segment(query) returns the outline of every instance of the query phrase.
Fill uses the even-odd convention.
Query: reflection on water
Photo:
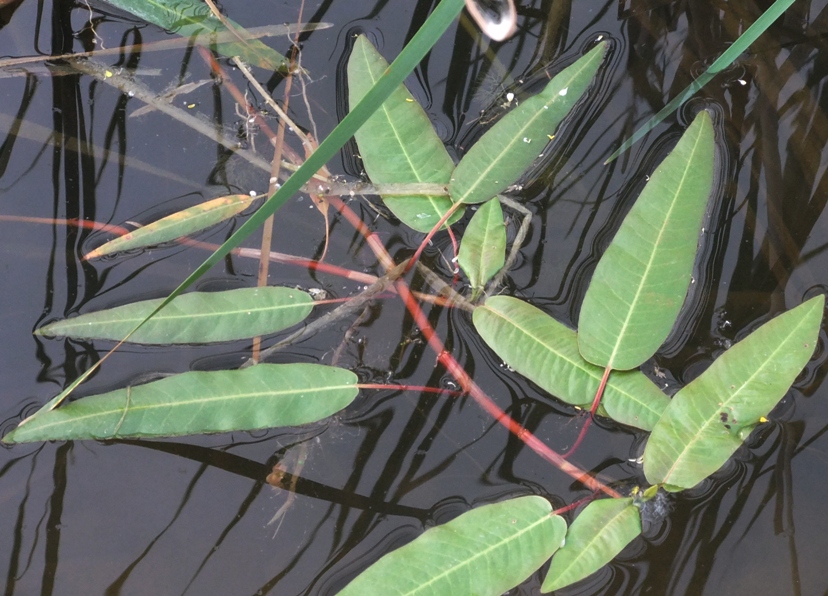
[[[828,288],[825,80],[828,73],[825,3],[797,2],[775,26],[696,98],[613,164],[601,165],[614,148],[718,56],[761,11],[752,4],[530,1],[519,7],[519,31],[511,41],[486,46],[464,22],[448,35],[408,82],[456,154],[489,127],[496,116],[603,36],[612,45],[600,79],[586,104],[558,133],[555,148],[525,182],[521,197],[534,214],[527,243],[504,288],[572,324],[592,270],[649,175],[699,108],[712,111],[717,124],[720,198],[709,207],[691,298],[667,345],[644,369],[669,390],[692,380],[726,349],[769,318]],[[215,593],[330,594],[385,552],[476,505],[526,493],[545,494],[558,508],[586,494],[465,400],[391,390],[364,392],[350,409],[314,428],[204,437],[172,441],[27,445],[1,449],[2,549],[6,593],[140,594]],[[7,430],[100,358],[109,345],[35,338],[30,333],[42,320],[167,292],[203,260],[203,252],[174,246],[88,263],[81,258],[100,232],[58,223],[72,218],[118,225],[255,185],[261,175],[220,146],[158,112],[128,119],[138,101],[87,75],[39,73],[3,79],[0,157],[1,216],[54,218],[55,225],[0,221],[3,234],[3,430]],[[815,356],[773,415],[721,471],[697,488],[659,503],[646,532],[610,566],[583,583],[578,594],[822,593],[828,579],[822,556],[828,539],[820,524],[826,483],[825,336]],[[306,20],[334,22],[336,27],[303,36],[302,64],[312,75],[306,92],[321,136],[344,114],[344,60],[353,30],[370,31],[384,56],[393,57],[421,23],[431,4],[396,1],[364,5],[334,1],[306,7]],[[58,3],[22,3],[1,10],[0,56],[52,55],[168,38],[161,32],[102,4],[89,7]],[[563,452],[576,437],[580,423],[572,411],[504,368],[474,334],[467,313],[433,309],[430,318],[456,357],[497,402],[553,448]],[[337,356],[366,382],[443,386],[446,378],[398,302],[389,298],[374,306]],[[193,51],[183,48],[157,52],[129,51],[109,58],[109,67],[160,70],[161,76],[143,80],[158,94],[168,85],[211,80],[172,102],[182,111],[195,104],[213,130],[237,139],[248,130],[232,99]],[[122,348],[82,390],[84,395],[119,386],[143,374],[177,372],[242,359],[248,345],[181,348]],[[580,466],[620,482],[642,482],[639,456],[644,438],[606,423],[596,425],[577,457]],[[280,210],[274,249],[305,256],[317,254],[324,236],[305,199]],[[379,268],[350,229],[333,220],[331,262],[375,274]],[[279,266],[271,272],[274,284],[322,287],[333,296],[349,296],[357,287],[328,275]],[[296,346],[284,361],[328,361],[350,322]],[[394,257],[408,256],[418,237],[362,208]],[[254,284],[256,262],[233,257],[211,271],[204,284]],[[252,25],[273,12],[270,3],[227,1],[222,6],[235,21]],[[450,279],[447,238],[438,237],[428,254],[433,268]],[[359,175],[359,161],[348,153],[329,165],[336,172]],[[280,98],[284,80],[257,70],[261,82]],[[286,3],[274,20],[295,20],[299,3]],[[232,232],[232,222],[204,235],[214,243]],[[291,103],[301,126],[312,127],[296,97]],[[537,593],[540,573],[515,593]],[[284,54],[290,43],[277,37],[267,43]],[[280,491],[265,481],[277,466]],[[244,82],[225,60],[235,84]]]

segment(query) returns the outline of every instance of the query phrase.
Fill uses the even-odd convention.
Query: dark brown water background
[[[724,349],[771,317],[828,288],[826,102],[828,3],[801,0],[727,71],[618,161],[602,166],[611,151],[713,61],[770,3],[571,0],[534,0],[521,5],[518,36],[490,46],[463,27],[452,28],[408,82],[448,146],[458,155],[495,118],[509,91],[522,98],[602,36],[612,42],[609,56],[589,99],[559,133],[557,152],[530,176],[520,198],[534,213],[531,232],[504,289],[572,325],[595,263],[651,172],[700,108],[715,115],[720,191],[710,206],[691,295],[671,339],[644,370],[672,391],[701,373]],[[477,505],[529,493],[546,495],[558,507],[587,494],[528,450],[469,401],[411,392],[369,391],[335,419],[309,428],[146,442],[37,444],[0,448],[0,574],[7,594],[333,594],[377,557]],[[656,519],[610,566],[563,594],[824,594],[828,588],[826,494],[828,487],[828,402],[822,384],[826,372],[824,334],[810,364],[765,424],[720,472],[695,490],[670,498],[666,519]],[[161,113],[128,118],[140,103],[89,77],[38,72],[0,80],[0,215],[144,222],[227,192],[265,191],[268,177]],[[80,256],[106,239],[105,234],[56,225],[0,221],[0,268],[2,272],[0,418],[5,433],[47,401],[112,346],[108,343],[35,338],[31,330],[54,318],[168,294],[207,254],[172,245],[86,264]],[[431,9],[430,2],[327,0],[306,5],[306,20],[331,22],[335,27],[302,37],[302,64],[311,73],[307,94],[320,135],[326,135],[346,112],[344,66],[354,33],[366,32],[387,58],[394,58]],[[169,36],[103,4],[29,0],[1,12],[0,55],[8,57],[92,50],[95,31],[104,47]],[[452,351],[487,393],[555,449],[566,450],[581,426],[573,411],[506,369],[475,335],[468,314],[434,308],[429,317]],[[342,362],[363,380],[454,387],[396,300],[381,301],[345,348]],[[234,367],[243,359],[250,342],[215,347],[123,347],[77,394],[85,395],[144,381],[155,374]],[[575,458],[579,466],[631,484],[644,480],[637,458],[645,437],[601,421]],[[274,250],[318,257],[324,237],[321,218],[301,196],[277,213]],[[187,82],[209,78],[209,70],[196,54],[183,49],[110,58],[108,64],[161,70],[143,80],[159,92],[183,76]],[[176,102],[235,133],[245,126],[222,86],[208,84]],[[228,0],[221,7],[245,27],[295,21],[298,1]],[[347,224],[335,219],[327,261],[376,274],[379,265]],[[351,322],[344,322],[277,356],[276,361],[328,362]],[[323,288],[336,297],[357,292],[356,284],[293,267],[272,266],[271,283]],[[215,267],[197,286],[205,290],[255,285],[256,261],[232,258]],[[354,201],[397,259],[408,255],[421,238]],[[305,460],[294,498],[280,525],[266,525],[289,497],[263,482],[274,463],[294,466]],[[360,169],[352,147],[329,165],[335,172],[356,177]],[[448,277],[438,251],[449,252],[446,238],[438,238],[425,260]],[[281,99],[284,81],[258,69],[257,78]],[[238,223],[210,230],[201,237],[219,243]],[[311,123],[297,94],[291,112],[304,127]],[[514,593],[538,594],[540,572]],[[266,151],[265,136],[252,130],[256,150]],[[286,53],[290,43],[278,37],[268,43]]]

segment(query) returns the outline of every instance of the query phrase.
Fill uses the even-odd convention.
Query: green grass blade
[[[675,487],[692,488],[723,465],[763,417],[767,415],[788,390],[814,352],[823,315],[824,296],[817,296],[766,323],[724,353],[704,372],[675,395],[649,438],[644,455],[644,470],[647,480],[653,484],[665,484]]]
[[[252,38],[244,43],[239,41],[211,43],[209,36],[218,32],[224,32],[228,29],[213,16],[208,6],[204,3],[191,0],[105,0],[110,4],[130,13],[146,21],[184,37],[195,37],[197,43],[210,46],[222,55],[229,57],[240,56],[244,61],[266,69],[287,71],[290,63],[285,57],[258,40]],[[242,26],[237,26],[243,36]]]
[[[714,136],[710,117],[704,110],[696,118],[673,150],[657,168],[622,224],[597,266],[582,304],[578,328],[580,350],[584,358],[597,366],[623,370],[636,368],[653,355],[672,330],[690,284],[703,216],[712,187],[714,159]]]
[[[385,76],[371,89],[357,106],[342,120],[303,164],[282,186],[278,191],[269,197],[265,204],[171,293],[144,321],[149,320],[257,229],[309,180],[321,168],[336,154],[378,107],[413,70],[460,13],[464,5],[464,0],[442,0],[389,68]],[[54,409],[93,371],[94,367],[89,369],[34,415]],[[133,331],[139,328],[143,321]]]
[[[61,408],[31,418],[2,440],[6,443],[18,443],[35,441],[162,437],[249,430],[306,424],[323,419],[343,409],[352,402],[358,392],[356,375],[348,370],[315,364],[298,363],[294,364],[262,364],[242,370],[183,373],[142,385],[83,398]]]
[[[160,244],[193,234],[230,218],[246,209],[257,198],[240,194],[216,198],[172,214],[108,242],[87,254],[85,258],[89,260],[118,252],[147,247]]]
[[[384,556],[339,592],[339,596],[467,595],[498,596],[523,582],[545,562],[560,546],[566,531],[566,523],[562,518],[551,514],[551,504],[540,496],[527,496],[476,508],[463,514],[446,524],[429,529],[412,542]]]
[[[365,170],[373,184],[398,183],[423,183],[448,184],[454,164],[443,143],[434,130],[429,118],[404,85],[399,85],[357,132],[355,136]],[[420,232],[429,233],[453,205],[447,196],[412,195],[408,196],[382,196],[384,203],[403,223]],[[355,106],[381,77],[388,67],[387,62],[364,35],[360,35],[355,42],[348,64],[349,105]],[[463,210],[457,210],[448,223],[458,220]]]
[[[793,4],[794,0],[776,0],[747,30],[714,61],[709,68],[641,127],[629,138],[606,160],[605,164],[611,162],[657,126],[711,80],[714,76],[727,68],[777,19]]]
[[[516,182],[543,152],[560,123],[577,103],[589,86],[602,60],[607,45],[604,41],[553,78],[540,93],[526,100],[507,114],[478,140],[463,157],[451,176],[450,195],[455,202],[478,203],[491,199]]]
[[[192,292],[177,297],[163,310],[130,336],[130,342],[135,343],[168,345],[173,344],[195,344],[228,341],[272,334],[297,324],[309,315],[313,307],[313,299],[306,293],[292,288],[278,287],[256,287],[217,292]],[[64,336],[82,339],[99,339],[120,340],[161,303],[162,298],[132,303],[55,322],[36,330],[37,335]]]
[[[565,545],[554,555],[548,572],[541,589],[542,592],[550,592],[570,585],[587,577],[608,563],[628,544],[642,532],[639,510],[628,497],[624,499],[604,499],[591,502],[575,519],[567,533]]]
[[[499,200],[495,198],[483,204],[473,216],[463,235],[458,256],[458,263],[469,279],[473,298],[479,294],[483,287],[503,266],[505,262],[506,239],[506,229]]]
[[[604,370],[585,361],[578,350],[576,333],[537,308],[512,297],[495,296],[488,299],[484,305],[475,309],[473,316],[474,326],[482,338],[509,366],[564,402],[586,408],[591,404]],[[617,422],[644,430],[651,430],[670,401],[647,377],[639,371],[615,372],[610,376],[604,392],[602,404],[607,414]]]

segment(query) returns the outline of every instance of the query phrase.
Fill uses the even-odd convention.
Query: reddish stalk
[[[302,257],[272,251],[268,254],[270,261],[283,264],[288,264],[338,276],[354,281],[370,285],[379,280],[376,276]],[[121,226],[88,220],[47,218],[39,217],[4,215],[0,215],[0,221],[12,221],[17,222],[72,226],[85,229],[108,232],[120,236],[127,234],[131,231]],[[188,237],[178,238],[177,243],[214,252],[220,245],[202,241]],[[235,248],[230,254],[243,257],[259,259],[261,251],[257,249],[245,248]],[[434,297],[436,303],[441,303],[439,297]],[[429,295],[422,295],[425,299]]]
[[[576,501],[568,505],[556,510],[552,512],[552,515],[561,515],[567,512],[575,509],[586,503],[590,503],[596,497],[592,494],[591,496],[576,500]]]
[[[573,455],[584,439],[597,410],[604,391],[612,368],[608,366],[605,369],[587,418],[576,440],[570,449],[561,456],[567,458]]]
[[[442,227],[448,220],[462,205],[461,203],[454,203],[451,207],[438,222],[427,235],[411,259],[409,265],[404,273],[406,273],[415,265],[423,251],[432,238]]]
[[[560,456],[502,410],[477,386],[468,374],[445,348],[405,282],[400,279],[394,283],[398,293],[432,349],[438,354],[438,360],[457,381],[465,392],[469,394],[484,410],[544,459],[592,490],[600,491],[616,499],[621,495]],[[364,237],[384,266],[386,262],[393,264],[393,261],[377,237],[365,225],[355,212],[336,197],[331,197],[330,202]]]
[[[431,347],[438,355],[438,360],[457,381],[460,385],[489,415],[506,428],[540,456],[577,481],[595,491],[600,491],[614,498],[619,498],[620,494],[593,477],[585,471],[570,463],[542,442],[527,429],[514,420],[494,403],[474,382],[468,374],[445,348],[423,312],[416,303],[405,282],[399,281],[395,284],[403,301]]]
[[[125,235],[130,231],[123,227],[115,225],[102,223],[95,221],[83,220],[75,218],[69,219],[52,218],[6,215],[0,215],[0,221],[8,221],[28,223],[38,223],[42,224],[71,226],[96,231],[104,231],[119,235]]]

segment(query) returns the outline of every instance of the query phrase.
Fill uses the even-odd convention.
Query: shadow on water
[[[520,196],[534,213],[530,234],[504,289],[573,325],[593,268],[652,171],[699,109],[710,109],[717,127],[720,194],[707,215],[693,289],[673,335],[644,370],[671,392],[695,377],[728,347],[773,316],[828,288],[826,101],[828,5],[800,1],[724,74],[616,162],[601,165],[614,148],[712,62],[763,10],[753,2],[731,3],[535,0],[519,7],[520,27],[514,40],[488,43],[464,18],[407,81],[452,152],[458,156],[516,100],[520,101],[601,37],[611,40],[611,52],[587,103],[559,131],[555,150],[527,178]],[[0,517],[6,594],[333,594],[379,556],[476,505],[523,494],[543,494],[558,508],[589,493],[547,465],[465,399],[390,389],[364,392],[351,407],[330,420],[308,428],[158,441],[84,442],[17,446],[0,450]],[[3,77],[0,122],[0,218],[52,218],[51,224],[0,219],[4,273],[2,431],[6,432],[99,359],[110,344],[33,338],[32,328],[69,314],[166,294],[203,260],[203,251],[172,245],[89,263],[81,257],[107,234],[66,221],[140,222],[219,195],[266,188],[267,177],[220,145],[157,113],[130,118],[140,102],[97,80],[56,64]],[[826,464],[825,335],[815,356],[764,427],[711,480],[670,500],[667,519],[658,519],[611,564],[567,594],[820,594],[828,583],[823,557],[828,541],[821,527]],[[294,96],[291,107],[300,125],[327,134],[346,111],[345,62],[353,31],[366,32],[390,59],[422,24],[433,3],[386,0],[362,5],[326,0],[305,7],[306,20],[332,22],[335,28],[302,35],[302,65],[312,74],[308,92],[313,125]],[[401,305],[389,298],[373,305],[350,342],[342,343],[350,322],[321,333],[276,359],[327,363],[341,343],[340,362],[367,382],[454,387]],[[61,54],[168,38],[166,34],[102,3],[17,3],[0,9],[0,56]],[[582,422],[574,411],[506,369],[473,332],[468,314],[434,307],[426,313],[448,348],[498,404],[555,450],[566,450]],[[267,145],[191,47],[159,52],[130,51],[109,59],[108,66],[147,73],[141,80],[159,93],[172,82],[210,81],[177,102],[252,151],[266,152]],[[145,375],[238,364],[250,346],[244,343],[185,348],[125,347],[82,387],[83,396],[137,382]],[[645,437],[600,421],[577,456],[579,466],[625,485],[644,481],[637,459]],[[279,211],[274,249],[318,257],[325,234],[306,196]],[[328,260],[361,271],[380,271],[358,235],[334,218]],[[294,21],[299,3],[227,2],[221,8],[247,26]],[[272,271],[273,284],[323,288],[333,296],[348,296],[358,288],[325,274],[280,266]],[[409,256],[420,237],[354,202],[396,259]],[[203,287],[255,285],[256,262],[233,256],[207,274]],[[437,237],[425,256],[434,269],[450,279],[448,239]],[[334,172],[358,177],[361,167],[353,147],[329,165]],[[281,98],[284,78],[258,70],[261,83]],[[201,236],[212,243],[226,239],[237,224],[231,221]],[[513,593],[537,594],[542,576],[538,573]],[[278,36],[267,43],[284,54],[290,43]]]

